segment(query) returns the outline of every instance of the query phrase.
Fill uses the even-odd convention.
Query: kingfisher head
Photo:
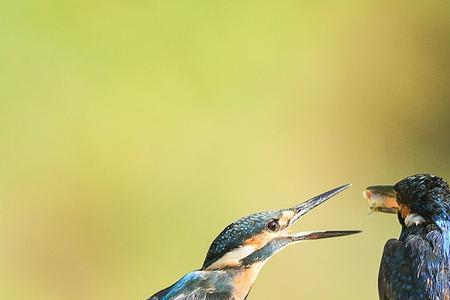
[[[289,245],[300,241],[343,236],[360,232],[358,231],[323,231],[292,233],[291,230],[294,224],[304,215],[309,211],[351,185],[344,185],[324,193],[296,206],[289,208],[257,213],[244,217],[226,227],[213,242],[210,247],[203,265],[202,270],[214,270],[235,269],[252,266],[258,263],[263,263],[274,254]]]
[[[450,191],[448,183],[440,177],[434,175],[424,174],[416,174],[405,178],[394,185],[381,185],[368,187],[363,196],[368,199],[370,206],[373,211],[378,211],[390,213],[397,213],[400,223],[408,227],[412,225],[418,225],[424,223],[435,222],[443,217],[448,217],[450,210]]]

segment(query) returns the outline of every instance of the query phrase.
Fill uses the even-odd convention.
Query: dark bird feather
[[[403,299],[416,300],[450,300],[450,235],[450,223],[449,212],[450,192],[448,184],[441,178],[436,176],[421,174],[408,177],[396,184],[397,199],[400,205],[405,205],[414,213],[418,214],[425,219],[422,224],[406,226],[404,217],[399,214],[399,219],[402,226],[402,231],[399,239],[391,239],[385,245],[380,268],[378,282],[380,299],[387,300],[398,300]]]

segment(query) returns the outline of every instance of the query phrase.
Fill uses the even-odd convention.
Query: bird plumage
[[[401,300],[405,299],[414,300],[450,300],[450,216],[450,192],[448,184],[438,176],[417,174],[406,178],[395,185],[394,189],[397,194],[397,199],[400,209],[398,216],[402,229],[399,239],[391,239],[385,245],[380,267],[378,282],[379,298],[383,300]],[[405,221],[410,214],[417,214],[423,220],[417,224]]]
[[[200,271],[194,271],[187,274],[173,285],[157,293],[148,299],[151,300],[207,300],[211,299],[222,300],[234,300],[234,297],[231,291],[233,290],[230,285],[233,274],[223,271],[214,271],[210,272]]]
[[[151,296],[148,300],[245,300],[261,269],[270,257],[287,246],[301,241],[343,236],[360,232],[358,231],[324,231],[291,233],[289,230],[298,220],[302,216],[312,209],[348,187],[348,184],[329,191],[291,208],[253,214],[240,219],[226,227],[211,244],[201,269],[187,274],[171,286]]]

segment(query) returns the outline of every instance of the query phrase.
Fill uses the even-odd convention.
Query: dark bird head
[[[450,212],[450,191],[448,183],[443,179],[437,176],[426,174],[417,174],[405,178],[394,185],[381,185],[368,187],[364,194],[365,198],[367,198],[373,211],[378,211],[392,213],[397,213],[401,224],[407,226],[436,221],[440,218],[447,218]]]
[[[289,245],[300,241],[343,236],[360,232],[358,231],[324,231],[291,233],[292,226],[305,214],[317,206],[348,187],[350,185],[344,185],[317,196],[301,204],[290,208],[253,214],[240,219],[226,227],[213,242],[210,247],[203,265],[202,270],[214,270],[245,267],[250,266],[259,262],[263,263],[274,254]]]

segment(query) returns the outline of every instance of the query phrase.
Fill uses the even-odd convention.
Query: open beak
[[[307,232],[303,232],[296,234],[292,235],[292,241],[294,242],[306,240],[314,240],[319,239],[336,237],[350,235],[362,232],[359,230],[349,230],[347,231],[323,231]]]
[[[364,198],[368,199],[370,210],[376,212],[393,213],[397,213],[399,210],[399,206],[396,197],[396,193],[394,189],[394,186],[390,185],[379,185],[377,186],[371,186],[366,189],[363,193]]]
[[[292,208],[295,214],[291,219],[288,226],[291,226],[297,222],[301,217],[322,203],[351,186],[351,184],[347,184],[342,186],[335,188],[320,195],[314,197]],[[349,231],[325,231],[305,232],[297,233],[290,235],[292,242],[300,241],[305,240],[312,240],[326,238],[336,237],[354,234],[361,232],[357,230],[353,230]]]

